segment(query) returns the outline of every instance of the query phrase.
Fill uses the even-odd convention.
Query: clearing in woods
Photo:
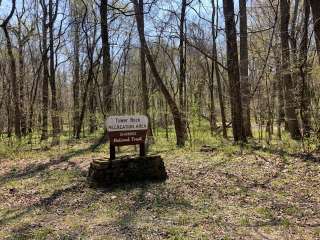
[[[319,165],[320,152],[315,152],[311,155],[294,154],[294,143],[290,143],[290,147],[282,142],[282,148],[268,147],[260,147],[252,144],[244,147],[230,146],[230,142],[224,142],[220,139],[210,138],[209,142],[214,148],[205,148],[200,151],[203,142],[199,140],[192,146],[182,149],[171,148],[174,144],[162,138],[158,138],[156,144],[151,148],[151,152],[160,152],[165,162],[169,178],[165,183],[134,183],[123,186],[118,186],[108,189],[90,189],[86,182],[86,172],[92,158],[108,156],[107,144],[91,152],[92,138],[75,143],[64,144],[60,147],[44,150],[20,149],[12,152],[2,144],[0,176],[0,239],[320,239],[320,190]],[[121,154],[132,153],[133,148],[121,148]]]

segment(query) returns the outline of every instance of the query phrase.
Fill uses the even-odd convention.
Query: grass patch
[[[268,145],[251,141],[243,146],[235,145],[205,131],[208,127],[207,123],[201,123],[200,127],[204,131],[192,132],[191,138],[186,147],[177,149],[174,145],[175,137],[171,132],[168,140],[164,129],[158,129],[155,144],[150,147],[150,153],[160,153],[164,159],[169,176],[167,183],[134,183],[116,186],[110,189],[90,189],[86,183],[85,175],[92,158],[106,157],[108,153],[108,146],[104,145],[92,152],[90,149],[96,136],[91,136],[78,142],[69,140],[68,135],[63,135],[61,147],[46,148],[46,144],[29,146],[26,142],[10,147],[7,142],[1,142],[0,149],[2,167],[0,171],[0,239],[225,239],[244,239],[257,238],[257,231],[272,239],[317,239],[319,235],[319,216],[318,205],[320,197],[318,192],[320,168],[318,162],[308,162],[294,153],[301,150],[300,144],[290,140],[279,141],[275,139]],[[117,155],[126,155],[136,153],[135,147],[122,147]],[[201,147],[205,144],[214,147],[213,152],[200,152]]]

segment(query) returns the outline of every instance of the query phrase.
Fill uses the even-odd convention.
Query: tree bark
[[[112,108],[112,96],[113,88],[112,84],[111,63],[110,51],[109,34],[108,13],[108,0],[101,0],[100,10],[101,24],[101,28],[102,50],[102,54],[103,58],[102,71],[103,81],[102,79],[103,84],[102,88],[103,92],[103,101],[105,105],[104,113],[107,114],[111,112]]]
[[[310,74],[308,69],[310,65],[308,62],[308,30],[310,14],[310,5],[309,0],[305,0],[303,7],[304,13],[303,18],[302,39],[300,45],[300,53],[299,60],[300,65],[299,67],[301,80],[300,89],[300,95],[301,101],[300,114],[303,126],[303,136],[308,137],[310,136],[310,132],[312,128],[311,125],[311,99],[309,79]]]
[[[277,90],[278,100],[277,119],[277,135],[280,140],[282,138],[281,127],[282,123],[285,122],[284,104],[283,87],[283,82],[281,76],[281,60],[276,55],[276,67],[275,78],[277,82]]]
[[[211,136],[217,129],[217,125],[216,120],[217,122],[215,108],[214,89],[214,78],[215,62],[213,61],[211,61],[211,71],[210,69],[208,59],[206,59],[208,76],[209,80],[209,96],[210,104],[209,102],[210,117],[209,115],[210,126]],[[202,114],[201,109],[201,104],[202,106],[200,95],[199,97],[199,102],[198,100],[199,108],[199,116]],[[204,89],[199,89],[199,93],[201,94],[201,91]],[[199,86],[202,86],[202,84],[199,84]]]
[[[290,70],[290,58],[289,39],[288,26],[290,17],[288,9],[290,8],[289,4],[287,0],[280,0],[280,12],[281,16],[280,21],[280,32],[281,30],[280,36],[281,40],[282,68],[282,77],[285,89],[284,93],[285,101],[285,114],[287,119],[289,131],[292,138],[297,140],[301,139],[301,134],[299,129],[299,125],[297,117],[295,104],[294,93],[292,78]]]
[[[242,141],[246,141],[246,136],[244,132],[243,121],[242,106],[241,95],[239,65],[238,56],[236,29],[234,15],[234,4],[233,0],[223,0],[223,7],[225,19],[226,42],[227,46],[227,61],[228,71],[229,85],[231,108],[232,123],[234,142]]]
[[[20,97],[18,84],[17,77],[16,65],[11,39],[8,31],[7,26],[14,13],[16,6],[16,1],[12,0],[12,7],[9,15],[3,22],[0,26],[3,29],[6,41],[7,52],[9,57],[10,71],[10,75],[12,87],[12,92],[14,107],[14,120],[15,134],[18,139],[22,138],[21,137],[21,127],[20,125],[21,119],[20,104],[19,99]]]
[[[96,109],[97,102],[96,101],[95,86],[93,82],[91,82],[89,88],[90,88],[89,93],[89,104],[88,108],[89,112],[89,132],[90,134],[94,133],[97,129]]]
[[[299,71],[299,60],[297,54],[297,33],[296,29],[297,23],[299,4],[300,0],[295,0],[293,6],[294,11],[291,17],[290,29],[289,36],[289,42],[291,49],[290,48],[291,62],[292,76],[293,88],[296,89],[298,85]],[[295,93],[295,94],[296,99],[299,95]]]
[[[74,31],[74,47],[73,68],[73,112],[74,110],[73,117],[73,136],[75,136],[77,127],[79,125],[80,111],[80,106],[79,102],[80,94],[80,18],[80,14],[77,6],[75,3],[72,7],[73,15],[73,19],[74,23],[73,27]]]
[[[252,137],[251,125],[250,112],[250,86],[248,76],[248,45],[247,22],[247,13],[246,0],[239,0],[240,12],[240,68],[241,90],[242,102],[243,112],[243,116],[244,132],[247,137]]]
[[[179,32],[179,88],[178,86],[179,92],[179,98],[180,112],[184,131],[186,131],[186,91],[185,93],[186,85],[186,66],[185,45],[185,24],[186,12],[187,2],[186,0],[182,0],[180,19]]]
[[[60,144],[60,127],[59,112],[57,100],[56,78],[55,67],[55,60],[54,39],[54,23],[56,19],[57,16],[58,6],[59,1],[57,0],[55,4],[55,10],[53,4],[54,6],[53,0],[49,0],[49,40],[50,70],[50,74],[49,78],[51,90],[51,112],[53,133],[52,136],[52,141],[51,146],[55,146]]]
[[[42,0],[40,2],[42,9],[43,14],[42,21],[42,58],[43,70],[42,91],[42,126],[41,141],[49,139],[48,138],[48,111],[49,99],[48,95],[49,89],[49,84],[48,55],[47,57],[48,51],[47,37],[48,27],[47,20],[48,16],[46,3]]]
[[[24,55],[23,53],[24,47],[24,41],[22,38],[21,20],[18,16],[18,34],[17,32],[18,38],[18,56],[19,76],[19,93],[20,93],[19,97],[20,109],[21,119],[20,123],[21,129],[21,133],[24,137],[25,136],[27,132],[26,114],[25,107],[25,84],[24,80],[25,76]]]
[[[147,80],[146,61],[145,50],[141,45],[140,50],[140,64],[141,70],[140,68],[141,74],[142,96],[143,98],[143,109],[144,113],[148,118],[148,136],[152,143],[153,139],[152,123],[150,117],[149,110],[150,106],[149,101],[149,92]],[[142,18],[141,25],[141,30],[144,36],[144,14],[142,14],[141,17]],[[144,0],[139,0],[139,7],[143,13],[144,10],[143,1]]]
[[[76,133],[76,138],[79,139],[83,125],[86,110],[88,102],[88,94],[90,97],[90,91],[91,85],[94,80],[96,76],[95,72],[94,71],[95,67],[100,63],[100,54],[97,58],[95,62],[94,59],[94,54],[96,46],[96,37],[97,29],[95,24],[92,32],[89,37],[88,33],[90,26],[88,26],[88,22],[83,21],[82,22],[82,28],[84,32],[85,36],[86,46],[88,60],[88,69],[87,78],[85,83],[81,101],[82,103],[81,109],[80,112],[79,125],[77,126]],[[83,20],[87,18],[87,10],[84,15]],[[104,141],[105,139],[106,134],[104,134],[102,139],[99,141]],[[92,39],[92,42],[90,42],[90,39]],[[90,105],[90,100],[89,103]]]
[[[183,120],[181,118],[181,113],[174,99],[171,95],[164,83],[159,73],[150,50],[147,44],[144,33],[142,30],[142,24],[143,20],[142,16],[144,13],[142,8],[141,10],[138,0],[131,0],[134,4],[135,15],[137,23],[138,33],[139,31],[139,37],[141,45],[144,49],[151,71],[158,85],[168,104],[170,109],[173,116],[174,123],[176,134],[176,142],[178,147],[182,147],[185,145],[186,135],[184,128]]]
[[[228,137],[227,134],[226,118],[225,111],[224,101],[223,96],[221,80],[219,69],[219,66],[217,60],[218,59],[217,52],[216,39],[217,37],[216,28],[214,24],[216,19],[217,24],[218,22],[218,16],[216,17],[215,5],[214,0],[211,0],[212,6],[212,24],[211,28],[212,34],[212,45],[213,43],[212,49],[212,53],[214,65],[215,74],[217,82],[220,110],[222,125],[222,129],[223,137],[226,138]]]
[[[318,0],[309,0],[312,11],[314,27],[315,39],[317,52],[318,56],[319,63],[320,65],[320,1]]]

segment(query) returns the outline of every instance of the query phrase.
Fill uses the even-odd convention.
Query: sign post
[[[145,156],[145,142],[148,126],[148,118],[145,116],[111,116],[107,118],[106,123],[107,130],[110,141],[110,160],[114,160],[116,158],[115,153],[115,146],[138,145],[140,146],[140,156]]]
[[[106,121],[107,134],[108,134],[110,141],[110,159],[106,161],[105,159],[94,159],[90,166],[88,173],[88,180],[91,186],[100,187],[108,187],[115,183],[120,183],[138,181],[144,181],[148,180],[155,181],[165,181],[168,177],[163,160],[160,155],[152,155],[146,156],[145,142],[148,128],[148,118],[145,116],[110,116]],[[115,146],[124,146],[127,145],[140,145],[140,156],[128,156],[116,159]]]

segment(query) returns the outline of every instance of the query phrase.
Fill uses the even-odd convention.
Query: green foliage
[[[266,236],[272,238],[295,235],[305,239],[314,239],[320,234],[317,228],[299,227],[302,218],[310,220],[310,225],[318,217],[315,203],[319,196],[317,189],[319,182],[318,173],[320,169],[318,164],[294,155],[303,148],[301,144],[291,140],[284,135],[283,141],[274,140],[268,145],[252,140],[247,144],[238,145],[208,133],[208,123],[204,121],[198,122],[195,119],[194,123],[200,131],[193,131],[186,147],[177,149],[174,145],[175,137],[172,129],[167,140],[165,129],[156,129],[155,144],[150,146],[150,153],[160,153],[164,159],[169,176],[167,183],[134,183],[109,189],[90,189],[86,184],[86,171],[93,158],[105,158],[108,154],[108,147],[104,144],[93,152],[90,147],[95,141],[95,135],[77,141],[64,138],[61,146],[44,148],[39,143],[31,145],[23,141],[9,145],[7,141],[0,144],[3,153],[0,186],[1,201],[0,206],[0,239],[86,239],[92,237],[99,239],[122,239],[129,236],[139,239],[149,236],[160,239],[210,239],[215,236],[219,239],[233,239],[252,235],[251,226],[255,226]],[[133,147],[121,147],[118,155],[132,154],[139,152]],[[211,145],[213,152],[200,152],[202,145]],[[300,204],[307,196],[310,201],[307,207]]]

